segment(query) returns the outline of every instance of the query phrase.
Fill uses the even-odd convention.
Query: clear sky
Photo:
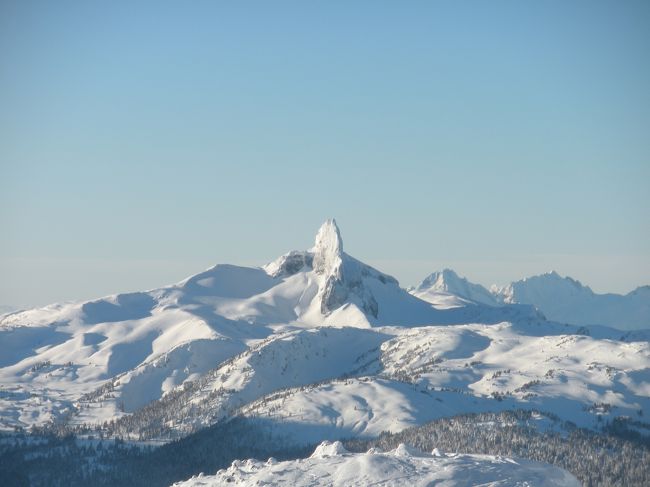
[[[452,267],[472,280],[489,286],[553,269],[589,284],[597,292],[626,292],[650,281],[650,1],[523,1],[131,2],[7,0],[0,2],[0,304],[27,306],[155,287],[179,280],[218,262],[260,265],[289,250],[309,248],[318,227],[327,216],[338,218],[347,252],[396,276],[403,285],[413,284],[438,267]]]

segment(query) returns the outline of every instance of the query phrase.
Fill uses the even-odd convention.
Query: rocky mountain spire
[[[315,244],[312,250],[314,255],[313,260],[313,269],[320,274],[331,275],[337,278],[341,278],[341,268],[343,260],[343,244],[339,229],[334,219],[328,219],[320,228],[316,236]]]

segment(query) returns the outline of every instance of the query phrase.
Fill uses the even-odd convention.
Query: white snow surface
[[[232,485],[236,486],[289,485],[297,487],[337,486],[428,486],[432,485],[447,486],[460,486],[475,485],[501,487],[511,486],[528,487],[579,487],[579,482],[571,474],[562,469],[543,463],[498,456],[447,454],[436,451],[431,456],[401,443],[395,450],[384,452],[372,449],[365,453],[357,454],[347,452],[341,443],[322,442],[309,458],[290,461],[277,462],[273,459],[263,462],[252,459],[241,461],[236,459],[228,469],[219,470],[216,475],[208,476],[200,475],[174,485],[178,487],[188,487]]]

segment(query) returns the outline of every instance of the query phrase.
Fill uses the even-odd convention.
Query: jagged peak
[[[287,253],[262,268],[272,278],[282,278],[302,272],[313,272],[319,276],[316,280],[319,286],[317,298],[320,302],[320,312],[326,316],[345,305],[352,304],[367,316],[377,319],[379,314],[379,305],[370,286],[365,285],[367,280],[376,280],[383,285],[394,286],[399,289],[399,284],[396,279],[373,268],[344,253],[341,234],[335,219],[327,219],[317,232],[314,245],[309,251],[294,251]]]
[[[334,219],[328,219],[323,224],[316,235],[315,244],[312,249],[313,255],[313,268],[317,273],[330,275],[339,273],[343,257],[343,244],[339,229]]]
[[[568,279],[573,280],[569,277],[564,277],[555,270],[549,270],[551,271],[544,272],[540,274],[536,274],[531,276],[524,277],[521,281],[526,281],[535,279],[537,280],[542,279],[551,280],[555,280],[559,281]]]
[[[569,276],[564,276],[560,275],[557,271],[553,270],[545,273],[524,278],[522,280],[512,283],[515,284],[522,282],[536,281],[539,282],[557,282],[568,283],[578,288],[582,288],[591,292],[589,286],[585,285],[578,280],[573,278]]]

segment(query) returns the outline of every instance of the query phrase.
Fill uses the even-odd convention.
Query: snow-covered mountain
[[[227,485],[239,486],[280,485],[305,486],[363,486],[378,485],[385,486],[474,485],[560,487],[577,487],[581,484],[574,476],[562,469],[543,463],[497,456],[445,454],[435,449],[430,455],[403,444],[388,453],[373,448],[362,454],[347,452],[340,442],[322,442],[308,459],[278,462],[272,458],[264,462],[257,460],[234,461],[229,468],[221,470],[212,476],[200,475],[174,485],[178,487],[204,487]]]
[[[505,304],[522,304],[534,306],[550,320],[582,326],[602,325],[626,330],[643,329],[650,329],[650,286],[642,286],[625,295],[613,294],[596,294],[588,287],[569,277],[562,277],[555,271],[523,279],[501,287],[494,285],[488,289],[458,276],[454,271],[447,269],[440,272],[434,272],[422,281],[418,286],[411,290],[412,294],[431,303],[438,309],[460,307],[472,302],[494,306],[501,306]]]
[[[452,269],[445,269],[433,273],[428,276],[415,288],[411,292],[416,296],[435,305],[436,307],[441,308],[464,306],[470,303],[477,304],[484,304],[492,306],[496,306],[500,303],[491,292],[479,284],[471,283],[465,278],[460,277]]]
[[[196,380],[225,361],[286,329],[333,325],[365,328],[389,325],[409,326],[478,322],[527,321],[538,319],[532,307],[510,306],[499,308],[472,306],[448,310],[438,310],[402,289],[396,280],[344,253],[342,240],[335,222],[330,219],[318,231],[314,247],[310,250],[289,252],[262,268],[249,268],[230,265],[218,265],[177,284],[149,291],[115,295],[88,302],[56,304],[41,308],[6,314],[0,320],[0,427],[41,425],[51,421],[64,421],[71,414],[76,422],[99,422],[135,411],[184,383]]]
[[[582,325],[601,325],[617,327],[623,329],[650,329],[650,286],[642,286],[625,295],[613,294],[596,294],[587,286],[569,277],[561,277],[557,272],[553,271],[548,273],[520,280],[501,288],[493,288],[494,295],[502,302],[511,303],[530,304],[536,306],[551,320]]]
[[[412,293],[401,288],[396,280],[345,253],[339,229],[333,219],[321,226],[312,249],[287,253],[260,269],[221,264],[173,285],[138,293],[120,294],[86,302],[59,304],[5,315],[0,318],[0,429],[47,425],[132,439],[173,440],[237,415],[259,422],[260,427],[298,444],[356,436],[371,437],[383,431],[396,431],[436,418],[467,412],[496,411],[517,408],[545,410],[585,427],[598,428],[602,418],[636,418],[650,409],[650,346],[647,332],[626,333],[606,328],[587,330],[549,321],[532,306],[489,301],[490,293],[447,271],[432,276]],[[445,303],[430,303],[433,294],[445,293]]]

